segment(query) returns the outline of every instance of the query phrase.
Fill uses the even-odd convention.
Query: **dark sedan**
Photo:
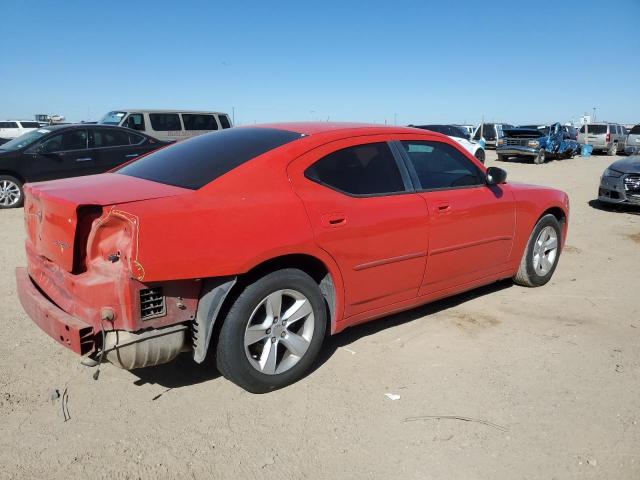
[[[123,127],[99,125],[76,124],[44,127],[31,131],[0,146],[0,209],[19,207],[23,204],[23,194],[22,187],[24,183],[102,173],[141,155],[163,146],[167,143]]]

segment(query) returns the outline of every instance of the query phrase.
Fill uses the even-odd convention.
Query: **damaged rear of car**
[[[504,130],[504,137],[498,141],[496,150],[500,161],[506,161],[510,157],[531,157],[535,164],[544,164],[548,158],[571,158],[578,152],[579,146],[577,142],[571,139],[569,133],[565,131],[558,122],[550,126],[524,126]]]

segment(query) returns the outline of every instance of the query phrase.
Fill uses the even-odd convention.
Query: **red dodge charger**
[[[299,380],[318,356],[325,334],[510,277],[523,286],[543,286],[554,273],[567,232],[569,202],[566,193],[549,188],[506,183],[506,172],[495,167],[487,168],[446,136],[418,129],[353,124],[293,123],[235,128],[193,138],[150,154],[109,173],[27,185],[25,189],[25,212],[27,267],[16,270],[20,302],[33,321],[54,339],[95,364],[107,360],[128,370],[160,364],[187,350],[200,363],[211,350],[221,374],[250,392],[267,392]]]

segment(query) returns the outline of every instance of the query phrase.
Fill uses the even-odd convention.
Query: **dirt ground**
[[[81,366],[77,357],[42,333],[22,311],[15,292],[14,267],[24,264],[22,210],[0,212],[1,303],[4,307],[0,340],[0,478],[251,478],[522,479],[640,479],[640,221],[640,210],[606,211],[593,205],[600,175],[613,159],[603,156],[551,162],[545,165],[495,161],[495,152],[489,152],[487,163],[508,169],[509,179],[553,186],[569,192],[572,206],[568,242],[553,280],[543,288],[527,289],[505,282],[346,331],[326,341],[323,357],[311,375],[295,385],[267,395],[250,395],[219,376],[211,365],[196,366],[186,357],[166,366],[131,373],[106,364],[98,381],[92,379],[93,370]],[[67,388],[70,419],[63,422],[61,400],[50,400],[50,391]],[[399,395],[393,401],[384,394]]]

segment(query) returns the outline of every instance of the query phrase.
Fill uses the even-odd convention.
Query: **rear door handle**
[[[321,222],[324,227],[333,228],[339,227],[345,225],[347,221],[345,214],[341,213],[332,213],[330,214],[326,214],[321,216]]]
[[[442,202],[437,205],[437,212],[442,214],[445,213],[449,212],[451,208],[449,203],[447,202]]]
[[[83,157],[85,158],[79,158],[75,160],[78,162],[84,162],[94,160],[90,157]]]
[[[130,154],[125,156],[127,157],[125,158],[133,158],[139,156],[139,154]]]

